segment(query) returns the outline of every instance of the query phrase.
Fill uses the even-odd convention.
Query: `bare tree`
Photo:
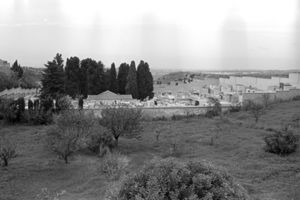
[[[266,93],[265,92],[262,96],[263,104],[266,109],[269,105],[270,103],[270,98],[271,98],[270,94]]]
[[[119,137],[122,136],[129,138],[140,138],[140,131],[142,130],[141,121],[142,116],[141,111],[141,109],[132,108],[120,107],[110,107],[105,109],[101,112],[102,117],[99,121],[101,125],[105,127],[110,131],[113,136],[115,140],[115,144],[117,147]]]
[[[16,151],[16,145],[14,144],[8,139],[4,136],[1,136],[0,139],[0,157],[3,163],[2,165],[5,167],[8,166],[8,163],[11,159],[16,157],[17,156]]]
[[[265,110],[264,111],[264,107],[260,104],[254,103],[252,103],[250,110],[250,111],[255,119],[256,124],[257,123],[260,117],[263,115]]]

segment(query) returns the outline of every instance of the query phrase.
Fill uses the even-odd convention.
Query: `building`
[[[134,102],[137,101],[133,99],[131,94],[127,95],[122,95],[114,93],[108,90],[106,91],[101,93],[97,95],[88,95],[87,100],[86,99],[87,104],[98,106],[108,105],[121,104],[129,104]]]

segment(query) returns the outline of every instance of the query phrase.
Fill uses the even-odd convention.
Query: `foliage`
[[[8,164],[9,160],[16,157],[17,156],[16,151],[16,145],[14,144],[8,139],[4,136],[1,136],[0,139],[0,158],[2,161],[2,166],[6,167]]]
[[[111,179],[113,180],[117,180],[123,175],[125,170],[129,163],[129,161],[128,157],[121,154],[117,152],[112,153],[106,154],[106,155],[103,159],[100,165],[100,169],[101,173],[105,175],[106,177]]]
[[[236,112],[242,111],[241,110],[241,106],[239,105],[235,106],[230,106],[229,112],[231,113]]]
[[[16,74],[18,78],[18,79],[22,78],[23,74],[23,70],[21,66],[19,65],[17,59],[13,64],[11,68],[11,69],[15,74],[16,72]]]
[[[209,104],[213,106],[209,109],[205,115],[206,117],[211,118],[215,116],[218,116],[222,114],[222,110],[220,102],[218,99],[211,97],[209,97],[208,100],[209,100]]]
[[[55,120],[55,124],[48,133],[48,141],[51,148],[54,152],[58,154],[60,158],[64,159],[65,163],[68,163],[68,158],[81,147],[81,144],[85,138],[89,135],[93,127],[94,121],[93,115],[85,114],[81,111],[74,110],[70,110],[64,112],[58,116]]]
[[[298,101],[300,100],[300,95],[293,97],[293,99],[291,100]]]
[[[137,74],[136,70],[135,63],[134,61],[131,61],[127,78],[126,92],[127,94],[131,94],[134,99],[137,99],[138,97],[138,91],[137,78]]]
[[[46,111],[45,109],[39,108],[38,109],[30,110],[28,113],[28,122],[34,125],[47,125],[52,123],[53,121],[53,114],[51,110]]]
[[[109,89],[111,92],[117,93],[118,91],[117,75],[115,65],[115,63],[113,63],[111,64],[110,73],[110,80],[109,78],[110,82]]]
[[[28,101],[28,109],[29,111],[33,111],[34,109],[34,104],[32,100],[30,98]]]
[[[153,79],[148,63],[145,62],[141,60],[137,68],[137,75],[138,93],[139,99],[143,100],[147,98],[148,97],[149,99],[153,98]]]
[[[299,137],[295,136],[292,130],[283,130],[281,131],[275,131],[275,133],[267,135],[264,139],[265,143],[266,143],[265,150],[265,151],[281,155],[286,155],[296,151],[296,150],[298,146]]]
[[[84,102],[83,97],[80,96],[78,100],[78,107],[81,111],[83,108]]]
[[[15,103],[16,103],[17,107],[17,121],[20,122],[24,120],[25,116],[25,102],[24,98],[20,98],[18,99],[17,99]]]
[[[264,109],[263,105],[255,103],[251,103],[250,110],[250,111],[254,118],[256,123],[258,122],[259,118],[263,115],[265,110]]]
[[[249,198],[245,190],[239,184],[235,183],[232,177],[225,172],[216,168],[210,164],[197,161],[191,161],[186,163],[177,161],[173,159],[164,159],[166,160],[153,161],[137,173],[127,177],[123,180],[117,190],[107,193],[107,199],[116,199],[120,200],[137,199],[141,200],[146,199],[167,199],[178,200],[183,199],[192,200],[219,199],[242,200],[247,200]]]
[[[66,60],[65,74],[65,93],[73,98],[80,94],[80,61],[78,57],[71,57]]]
[[[42,82],[41,96],[42,98],[49,97],[53,99],[57,99],[59,96],[64,94],[65,92],[65,84],[64,82],[65,78],[63,66],[63,62],[62,55],[60,54],[56,54],[56,55],[52,61],[48,61],[46,65],[45,63],[46,68],[43,73],[41,82]]]
[[[115,139],[116,145],[118,145],[118,140],[120,136],[124,136],[128,138],[140,138],[140,131],[142,130],[141,123],[142,114],[141,113],[141,109],[128,108],[122,107],[110,107],[110,108],[103,109],[101,113],[102,117],[99,122],[103,126],[107,128],[111,133]]]
[[[266,93],[265,92],[262,96],[262,98],[263,104],[265,108],[269,107],[269,106],[271,99],[269,98],[271,98],[270,94]]]
[[[59,98],[56,101],[56,111],[60,112],[61,111],[72,109],[71,98],[68,96],[63,96]]]
[[[91,95],[96,95],[104,91],[105,91],[106,87],[105,88],[104,71],[104,66],[99,60],[98,64],[96,61],[92,60],[91,59],[89,63],[88,61],[87,76],[87,84],[86,82],[87,88],[87,93]]]
[[[53,111],[54,107],[54,103],[52,98],[49,96],[45,96],[44,98],[40,99],[40,108],[38,109],[42,109],[47,112],[48,111]]]
[[[104,155],[109,152],[111,152],[111,150],[114,146],[114,140],[112,134],[111,134],[106,130],[100,126],[101,127],[97,127],[97,130],[92,134],[87,142],[88,148],[95,153],[102,157]]]
[[[118,88],[118,93],[121,94],[126,94],[126,90],[127,80],[129,69],[129,65],[126,63],[122,63],[119,68],[119,71],[117,76]]]
[[[300,126],[300,114],[294,114],[292,117],[292,125],[297,128],[299,128]]]
[[[18,113],[19,113],[18,109],[17,102],[11,99],[2,99],[0,103],[0,111],[2,114],[5,121],[9,123],[14,123],[18,122]]]

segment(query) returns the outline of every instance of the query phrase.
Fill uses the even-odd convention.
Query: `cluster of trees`
[[[35,76],[37,75],[33,74],[30,70],[24,70],[18,62],[17,59],[13,64],[11,68],[10,67],[11,73],[9,74],[5,74],[7,73],[0,72],[0,91],[2,91],[6,89],[17,88],[15,87],[30,88],[37,88],[38,86],[37,82],[36,84]]]
[[[104,64],[100,61],[96,61],[90,58],[85,59],[80,61],[79,57],[71,57],[67,59],[65,67],[64,66],[62,56],[61,54],[57,54],[52,61],[48,61],[42,79],[42,83],[41,98],[48,96],[54,99],[67,94],[73,98],[81,96],[86,97],[89,95],[95,95],[107,90],[121,94],[131,94],[133,98],[142,100],[148,97],[153,98],[153,78],[148,63],[141,60],[136,69],[135,61],[131,61],[130,65],[126,63],[121,64],[117,73],[116,67],[114,63],[112,63],[110,68],[105,68]]]

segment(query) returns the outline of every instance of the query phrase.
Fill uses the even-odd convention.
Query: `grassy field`
[[[281,157],[274,154],[264,152],[264,146],[263,137],[271,132],[266,131],[267,128],[280,128],[282,122],[287,121],[296,113],[300,113],[300,101],[276,104],[264,115],[257,125],[253,124],[254,120],[249,114],[244,112],[234,113],[226,116],[221,125],[222,130],[214,141],[214,145],[211,145],[211,136],[217,133],[213,130],[218,119],[211,119],[200,117],[175,121],[163,121],[145,122],[141,140],[134,140],[120,139],[119,151],[130,159],[128,171],[133,171],[143,166],[144,163],[156,157],[167,157],[171,148],[175,145],[178,153],[175,155],[181,160],[187,160],[191,159],[208,161],[225,169],[240,183],[246,188],[253,199],[276,200],[300,200],[300,150],[286,157]],[[66,164],[45,147],[46,126],[30,126],[19,125],[15,126],[1,126],[0,134],[5,134],[18,144],[18,157],[11,161],[8,168],[0,168],[0,200],[21,200],[32,199],[45,188],[54,193],[65,190],[65,194],[60,198],[68,200],[89,200],[102,199],[106,190],[112,182],[99,172],[100,159],[87,150],[83,150],[72,157],[70,164]],[[157,142],[155,130],[160,129],[161,133]],[[300,130],[296,130],[298,135]]]

